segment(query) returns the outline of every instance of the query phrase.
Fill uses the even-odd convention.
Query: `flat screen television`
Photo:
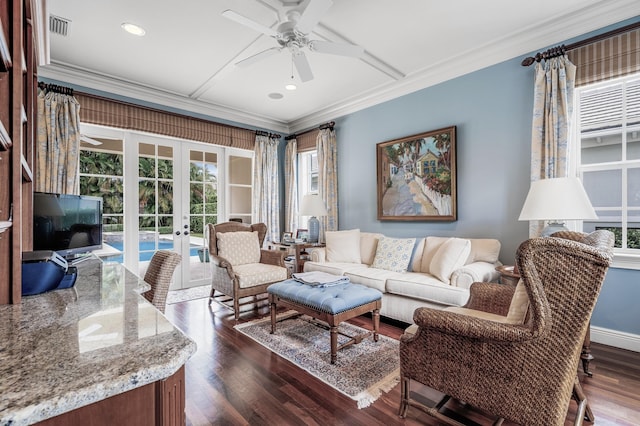
[[[89,196],[35,192],[33,210],[33,242],[34,250],[51,250],[68,259],[72,259],[81,254],[102,248],[102,198]]]

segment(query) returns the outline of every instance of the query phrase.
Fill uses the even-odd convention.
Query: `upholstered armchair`
[[[284,263],[284,253],[261,249],[266,233],[267,228],[265,224],[261,223],[249,225],[233,221],[219,224],[207,224],[210,259],[212,270],[212,287],[210,297],[210,303],[214,300],[216,291],[231,298],[233,302],[233,308],[236,320],[239,319],[240,298],[265,293],[270,284],[288,279],[288,270]]]
[[[439,411],[451,397],[498,416],[497,425],[505,419],[525,425],[564,425],[571,397],[579,403],[575,424],[581,424],[585,414],[591,421],[593,417],[577,378],[577,369],[583,341],[599,292],[612,257],[613,235],[607,231],[597,231],[582,238],[581,242],[551,237],[530,239],[520,245],[515,258],[522,278],[517,287],[486,283],[474,283],[471,288],[471,296],[464,308],[441,310],[419,308],[414,313],[414,326],[400,338],[401,391],[400,416],[405,417],[409,406],[417,406],[446,424],[459,424]],[[412,379],[445,394],[445,398],[433,407],[428,407],[412,398],[410,384]]]

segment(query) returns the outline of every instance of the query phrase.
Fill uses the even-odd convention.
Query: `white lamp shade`
[[[300,215],[305,216],[326,216],[328,212],[322,199],[318,194],[306,194],[303,198],[301,204],[300,211]]]
[[[553,178],[533,181],[519,217],[520,221],[535,220],[592,220],[598,218],[580,180],[574,177],[565,177],[561,178]]]

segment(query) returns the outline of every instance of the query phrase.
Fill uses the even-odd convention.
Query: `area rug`
[[[399,341],[380,335],[378,342],[374,342],[372,336],[365,338],[361,343],[348,346],[338,351],[336,363],[330,365],[330,334],[328,330],[307,321],[309,317],[301,316],[291,310],[279,315],[278,319],[289,318],[284,321],[278,322],[275,334],[270,334],[270,318],[265,318],[234,326],[237,330],[331,386],[343,394],[356,401],[359,409],[368,406],[384,393],[388,392],[399,383]],[[342,323],[339,328],[340,332],[350,335],[358,335],[367,331],[349,323]],[[339,335],[338,346],[347,341],[346,337]]]
[[[167,295],[167,304],[173,304],[181,302],[209,297],[211,289],[211,285],[207,285],[203,286],[193,287],[192,288],[176,290],[170,290]]]

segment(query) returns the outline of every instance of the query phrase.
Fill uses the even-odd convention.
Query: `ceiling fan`
[[[306,0],[292,8],[286,9],[284,13],[286,19],[278,25],[277,30],[268,27],[252,20],[232,10],[226,10],[222,12],[222,16],[276,39],[279,46],[268,49],[235,63],[239,66],[247,66],[280,52],[285,48],[289,50],[292,56],[292,60],[302,82],[310,81],[314,78],[310,65],[303,50],[304,47],[313,52],[332,54],[353,57],[359,57],[364,53],[364,49],[360,46],[344,43],[339,43],[317,40],[309,40],[309,35],[325,13],[334,3],[330,0]]]

